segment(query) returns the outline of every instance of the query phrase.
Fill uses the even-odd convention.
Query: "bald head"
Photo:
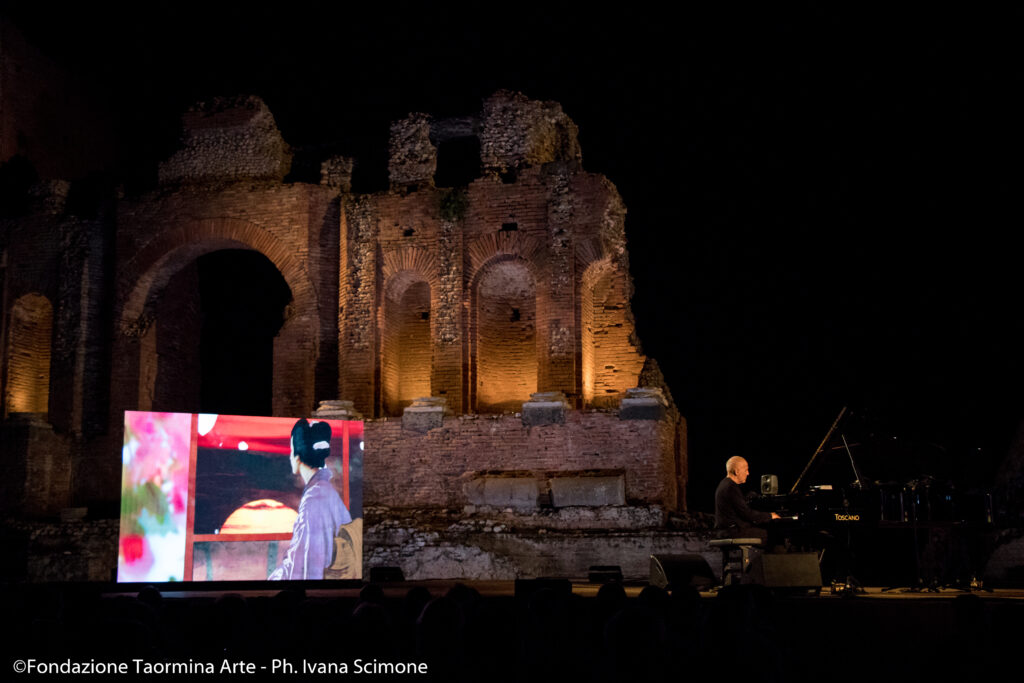
[[[744,484],[749,473],[749,469],[747,461],[740,456],[734,456],[727,459],[726,466],[727,476],[738,484]]]

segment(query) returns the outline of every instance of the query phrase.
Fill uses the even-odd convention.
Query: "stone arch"
[[[120,281],[124,304],[121,310],[120,323],[122,332],[130,333],[132,329],[145,325],[152,314],[153,300],[174,273],[203,254],[223,249],[250,249],[260,252],[270,260],[281,273],[292,292],[294,309],[315,318],[318,311],[317,293],[304,265],[294,254],[295,248],[276,237],[263,228],[244,220],[227,218],[196,220],[162,232],[147,244],[125,264],[126,276]]]
[[[469,289],[474,289],[472,285],[478,281],[478,277],[482,269],[496,258],[507,257],[519,258],[529,264],[537,277],[544,266],[544,253],[542,241],[531,235],[526,235],[520,232],[494,232],[474,238],[466,247],[466,260],[464,268],[465,282],[470,284]]]
[[[8,325],[4,364],[6,371],[4,394],[4,416],[14,413],[27,413],[48,414],[53,320],[53,308],[48,298],[39,293],[29,293],[18,298],[11,307]]]
[[[436,257],[433,252],[417,247],[405,247],[386,251],[382,255],[381,269],[383,282],[387,283],[401,273],[414,273],[427,282],[432,291],[436,291],[439,285],[438,271],[439,265]]]
[[[129,407],[147,409],[156,376],[144,369],[156,361],[149,359],[154,345],[142,343],[155,317],[155,304],[161,292],[173,275],[202,255],[224,249],[249,249],[261,253],[277,268],[291,291],[292,299],[286,310],[286,320],[274,341],[273,364],[273,413],[279,415],[307,414],[312,410],[315,369],[319,351],[320,321],[318,296],[304,263],[295,254],[296,248],[263,228],[247,221],[229,218],[197,219],[165,230],[147,243],[126,264],[118,288],[122,303],[117,317],[120,331],[119,340],[131,362],[126,365],[122,377],[115,371],[113,392],[124,391],[117,386],[138,386],[138,393],[133,397],[125,397]]]
[[[477,269],[471,285],[470,348],[470,404],[476,412],[506,412],[516,410],[538,389],[542,352],[543,336],[538,329],[544,313],[543,299],[538,294],[537,270],[530,261],[512,254],[499,254]]]
[[[581,382],[584,401],[588,406],[605,407],[613,405],[624,396],[626,390],[636,386],[643,366],[644,358],[637,348],[634,323],[629,306],[629,278],[611,257],[606,256],[589,263],[582,271],[579,288],[580,352]]]

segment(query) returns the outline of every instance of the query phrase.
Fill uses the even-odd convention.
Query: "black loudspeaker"
[[[670,584],[674,586],[688,585],[699,589],[710,587],[716,583],[716,579],[711,568],[703,556],[696,554],[678,554],[674,555],[651,555],[650,570],[650,584],[664,589]]]
[[[524,601],[529,599],[533,594],[542,589],[547,589],[563,596],[568,596],[572,594],[572,586],[570,580],[565,578],[537,578],[533,579],[516,579],[514,583],[514,595],[516,600]]]
[[[759,553],[752,561],[750,582],[773,588],[787,589],[794,591],[820,591],[822,582],[817,553],[795,553],[775,554]]]
[[[623,576],[620,565],[595,565],[588,568],[588,583],[606,583],[614,581],[621,583],[623,580]]]
[[[404,581],[404,574],[400,567],[386,566],[370,567],[369,581],[372,583],[381,583],[400,582]]]

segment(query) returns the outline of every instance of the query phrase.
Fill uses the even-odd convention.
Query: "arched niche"
[[[6,368],[4,414],[23,413],[48,414],[53,316],[52,305],[46,297],[36,292],[20,296],[12,305],[8,322],[7,346],[4,359]]]
[[[261,253],[278,272],[291,293],[292,300],[286,307],[283,324],[273,341],[272,414],[277,415],[305,414],[313,410],[315,370],[320,344],[320,315],[318,301],[304,262],[289,245],[262,228],[243,220],[223,218],[198,220],[163,232],[125,263],[119,286],[119,297],[123,302],[118,317],[120,333],[115,343],[115,354],[122,360],[112,373],[112,399],[115,415],[120,408],[152,410],[159,367],[157,344],[150,338],[160,314],[160,299],[171,280],[201,256],[223,250],[249,250]]]
[[[382,408],[385,415],[399,415],[416,398],[431,395],[432,343],[431,287],[427,280],[415,271],[404,270],[395,275],[386,283],[381,320],[381,362]]]
[[[536,278],[528,263],[520,258],[504,256],[491,261],[480,270],[473,289],[473,328],[471,353],[473,404],[477,412],[486,413],[516,411],[538,388],[538,326],[539,316]]]

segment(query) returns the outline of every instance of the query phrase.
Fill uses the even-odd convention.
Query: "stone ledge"
[[[519,532],[503,530],[479,531],[451,531],[444,533],[408,526],[383,529],[367,528],[364,572],[375,566],[399,566],[408,580],[440,579],[503,580],[549,576],[584,578],[591,565],[619,565],[625,579],[634,580],[649,578],[651,554],[695,553],[704,557],[713,570],[721,563],[719,553],[708,550],[706,533],[653,530],[593,534],[567,531],[549,531]]]

